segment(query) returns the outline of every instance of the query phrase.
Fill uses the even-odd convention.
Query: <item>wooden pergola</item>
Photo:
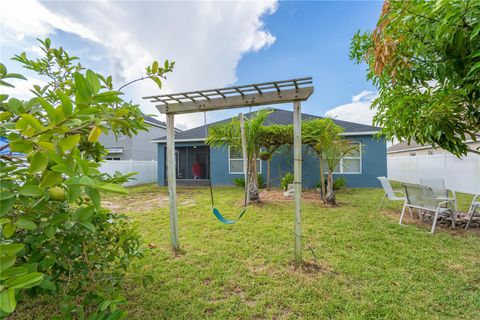
[[[143,98],[155,103],[157,108],[161,113],[166,114],[167,132],[167,146],[166,150],[167,160],[167,173],[169,197],[170,225],[172,247],[175,251],[179,249],[178,230],[178,214],[176,202],[175,150],[174,129],[174,114],[183,114],[237,108],[286,103],[293,102],[294,146],[294,187],[295,217],[294,227],[295,239],[295,261],[297,265],[301,264],[302,257],[301,198],[302,185],[301,118],[301,101],[306,101],[312,94],[314,90],[312,77],[294,79],[212,89],[148,96]]]

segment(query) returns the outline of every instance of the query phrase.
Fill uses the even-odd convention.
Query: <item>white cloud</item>
[[[43,88],[48,83],[43,80],[35,78],[30,77],[26,80],[12,79],[6,79],[7,82],[15,86],[14,88],[10,87],[3,86],[0,93],[9,95],[10,97],[14,97],[21,100],[27,100],[33,98],[34,94],[30,91],[34,85],[38,85]]]
[[[59,2],[44,2],[30,1],[28,5],[19,1],[2,1],[1,19],[3,28],[12,36],[18,39],[29,37],[44,37],[58,29],[98,43],[105,49],[110,71],[119,86],[128,81],[140,77],[146,66],[154,60],[170,59],[176,62],[175,70],[164,83],[164,87],[161,92],[151,81],[144,81],[136,84],[127,89],[127,96],[142,105],[142,109],[147,113],[158,113],[153,104],[141,100],[142,96],[155,94],[225,86],[237,81],[236,68],[243,54],[258,51],[275,43],[275,37],[266,30],[261,17],[265,14],[273,14],[278,6],[275,0],[254,2],[161,2],[145,1]],[[190,128],[201,124],[203,116],[185,115],[178,117],[178,123]],[[211,120],[219,119],[213,115]]]
[[[372,125],[372,120],[376,112],[374,109],[371,109],[371,104],[373,100],[377,97],[378,93],[371,91],[367,91],[365,90],[360,93],[352,97],[352,102],[347,104],[340,105],[325,112],[326,116],[331,118],[364,124],[368,125]]]

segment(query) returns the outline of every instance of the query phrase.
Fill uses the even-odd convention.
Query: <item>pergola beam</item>
[[[159,111],[164,114],[183,114],[204,111],[208,111],[255,106],[263,105],[287,103],[297,101],[304,101],[308,99],[313,92],[313,87],[304,87],[304,88],[284,90],[267,92],[260,94],[247,94],[221,98],[210,98],[209,100],[193,101],[189,101],[181,103],[173,103],[166,105],[158,105],[156,106]]]

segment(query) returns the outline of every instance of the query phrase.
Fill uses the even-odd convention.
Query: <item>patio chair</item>
[[[420,184],[426,186],[430,187],[433,191],[436,198],[440,199],[441,198],[445,200],[450,200],[454,202],[454,207],[457,212],[458,210],[456,196],[455,191],[447,189],[444,180],[440,178],[421,178],[420,180]],[[449,196],[450,192],[452,193],[452,197]]]
[[[384,191],[384,195],[377,209],[377,211],[378,211],[383,203],[386,197],[387,199],[387,204],[389,200],[396,201],[405,201],[404,191],[400,190],[394,190],[391,185],[389,181],[386,177],[382,176],[383,177],[377,177],[377,178],[380,182]],[[398,196],[397,197],[396,192],[402,194],[402,196]]]
[[[480,216],[480,194],[478,194],[473,197],[468,213],[470,216],[465,228],[465,230],[467,230],[470,224],[473,219],[474,216],[477,212]],[[477,202],[477,198],[479,198],[478,200]]]
[[[449,200],[441,197],[437,197],[431,187],[412,184],[403,183],[406,197],[400,218],[399,224],[402,225],[403,216],[404,216],[405,209],[415,209],[423,211],[428,211],[434,213],[431,231],[429,232],[434,233],[437,221],[439,217],[445,218],[450,217],[451,219],[452,228],[455,228],[455,220],[454,213],[455,213],[453,200]]]

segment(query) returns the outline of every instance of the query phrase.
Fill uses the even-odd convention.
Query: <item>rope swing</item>
[[[211,173],[210,171],[209,183],[209,187],[211,200],[211,204],[212,212],[215,216],[221,223],[229,225],[234,224],[240,220],[246,212],[248,204],[248,178],[246,169],[247,165],[246,160],[246,142],[243,123],[243,116],[244,115],[240,114],[240,121],[242,136],[242,153],[244,161],[245,181],[244,205],[238,217],[234,220],[227,219],[223,216],[215,205],[214,197],[211,179]],[[208,136],[207,121],[206,116],[206,112],[204,112],[205,137],[206,139]],[[210,155],[208,151],[208,162],[210,166]]]

